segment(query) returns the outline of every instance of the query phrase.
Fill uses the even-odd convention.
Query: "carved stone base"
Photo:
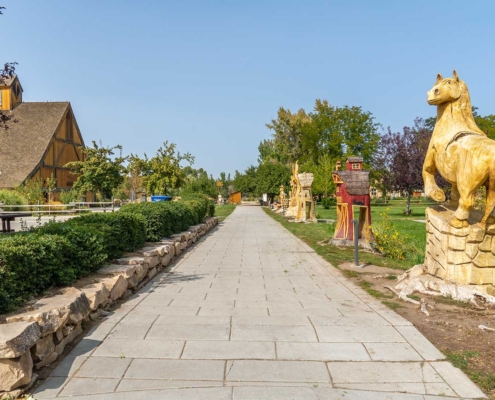
[[[471,211],[468,227],[458,229],[449,225],[449,220],[453,217],[454,211],[441,206],[427,207],[426,214],[427,243],[425,255],[425,264],[428,273],[442,279],[464,285],[477,285],[479,289],[489,294],[495,294],[495,230],[491,227],[486,230],[478,224],[482,217],[482,213],[477,211]]]

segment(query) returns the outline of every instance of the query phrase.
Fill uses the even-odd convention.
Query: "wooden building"
[[[370,201],[370,192],[369,171],[363,171],[363,159],[360,157],[349,157],[346,161],[346,170],[340,170],[340,162],[337,163],[336,171],[332,171],[333,180],[337,187],[336,191],[337,203],[337,219],[335,233],[333,239],[337,241],[352,242],[356,233],[359,239],[363,239],[367,242],[371,235],[370,228],[371,224]],[[355,233],[352,221],[356,218],[359,222],[358,232]]]
[[[8,129],[0,132],[0,188],[14,188],[31,179],[39,179],[46,183],[46,179],[52,176],[56,179],[57,191],[71,189],[76,178],[65,166],[68,162],[82,160],[83,154],[80,147],[85,145],[69,102],[22,102],[22,95],[23,90],[17,76],[13,76],[0,87],[1,111],[5,114],[13,117],[8,124]]]
[[[240,191],[236,191],[229,194],[229,203],[232,204],[241,204],[241,193]]]

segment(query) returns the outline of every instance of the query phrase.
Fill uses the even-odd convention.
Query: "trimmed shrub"
[[[146,223],[142,216],[125,213],[115,212],[117,213],[92,213],[68,220],[65,224],[95,231],[98,230],[103,236],[103,241],[106,255],[108,259],[112,259],[120,257],[126,252],[132,252],[142,247],[146,240]]]
[[[18,234],[5,237],[0,240],[0,313],[5,313],[14,310],[19,304],[33,296],[40,294],[54,285],[63,284],[74,277],[65,276],[64,254],[70,246],[66,238],[56,235]]]
[[[119,213],[126,214],[140,215],[146,220],[146,241],[155,242],[164,238],[188,229],[192,225],[200,224],[206,216],[213,216],[214,212],[214,206],[207,196],[201,195],[186,195],[181,201],[175,202],[134,203],[125,205],[120,209]]]
[[[98,270],[104,263],[108,257],[106,251],[104,234],[100,230],[93,226],[79,226],[75,224],[61,223],[52,221],[34,230],[34,233],[38,235],[59,235],[67,239],[70,245],[64,254],[64,280],[60,279],[61,284],[69,285],[77,279],[90,274]]]

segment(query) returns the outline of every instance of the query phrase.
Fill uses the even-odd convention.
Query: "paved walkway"
[[[484,397],[480,390],[457,369],[443,359],[443,355],[407,321],[343,278],[337,270],[320,258],[307,246],[266,215],[260,207],[239,207],[223,224],[185,255],[171,274],[159,276],[83,339],[37,391],[35,399],[74,397],[79,400],[204,399],[227,400],[265,399],[330,400],[340,399],[395,400],[423,400]]]

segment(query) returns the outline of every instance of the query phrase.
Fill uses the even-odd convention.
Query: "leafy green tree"
[[[303,138],[302,149],[308,160],[313,160],[316,164],[322,156],[327,155],[332,159],[341,159],[351,156],[362,156],[366,165],[370,165],[380,139],[378,132],[379,124],[375,122],[374,118],[370,112],[363,111],[361,107],[351,106],[338,107],[330,105],[328,101],[317,99],[315,105],[314,111],[310,113],[311,123],[305,126]]]
[[[216,197],[218,193],[215,180],[210,175],[209,177],[205,170],[201,168],[195,169],[190,166],[185,166],[182,171],[185,179],[185,184],[182,189],[181,194],[190,193],[202,193],[207,195],[211,197]]]
[[[302,139],[305,125],[310,122],[310,118],[303,109],[298,110],[297,113],[291,113],[291,111],[280,107],[277,114],[277,119],[272,120],[270,124],[265,124],[269,129],[273,131],[273,149],[270,153],[276,155],[276,159],[283,163],[294,163],[303,156]],[[260,157],[265,159],[268,144],[265,143],[260,152]]]
[[[483,132],[487,134],[488,137],[495,140],[495,115],[491,114],[483,117],[479,115],[477,111],[479,109],[476,107],[472,107],[473,114],[475,121],[479,127]]]
[[[334,171],[337,159],[333,159],[327,154],[325,154],[319,158],[318,163],[315,163],[311,160],[301,165],[300,171],[313,173],[314,179],[312,186],[312,194],[319,196],[328,196],[335,193],[336,188],[332,176],[332,171]]]
[[[280,155],[275,148],[275,144],[273,139],[266,139],[259,143],[258,150],[259,151],[258,162],[259,164],[266,163],[264,162],[280,161]]]
[[[150,159],[145,154],[140,163],[144,177],[144,186],[148,194],[169,194],[170,190],[181,188],[186,182],[185,178],[182,173],[180,163],[186,160],[191,166],[194,162],[194,157],[189,153],[182,154],[176,151],[176,145],[173,143],[169,144],[166,140],[161,147],[157,151],[156,155]]]
[[[256,183],[257,167],[251,166],[245,170],[244,174],[243,174],[236,170],[235,173],[233,183],[235,191],[240,191],[244,194],[249,195],[256,195]]]
[[[70,162],[64,166],[71,169],[73,174],[78,176],[72,188],[80,193],[94,192],[99,199],[110,198],[113,190],[119,186],[124,180],[125,167],[123,165],[127,158],[122,156],[122,146],[107,147],[99,146],[93,141],[93,147],[82,148],[85,157],[83,161],[76,161]],[[119,152],[119,156],[113,157],[117,149]]]
[[[280,193],[280,185],[288,186],[291,175],[291,170],[287,165],[280,163],[264,163],[258,167],[256,175],[256,193],[260,195],[266,192],[271,201]]]

